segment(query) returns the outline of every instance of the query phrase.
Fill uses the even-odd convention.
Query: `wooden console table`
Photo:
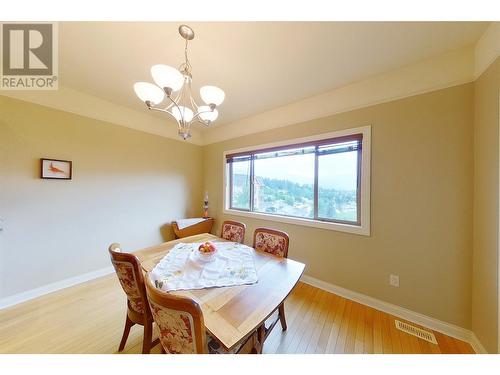
[[[211,232],[213,226],[214,220],[213,218],[207,218],[200,222],[190,226],[180,229],[178,227],[176,221],[172,222],[172,226],[176,239],[181,238],[187,237],[199,234],[207,233]]]

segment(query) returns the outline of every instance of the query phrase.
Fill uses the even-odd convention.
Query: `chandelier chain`
[[[185,42],[185,46],[184,53],[185,61],[180,65],[179,69],[181,72],[185,72],[191,74],[191,69],[192,67],[189,61],[188,54],[188,41],[186,38]]]

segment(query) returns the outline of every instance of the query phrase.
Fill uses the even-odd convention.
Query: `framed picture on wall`
[[[72,161],[53,159],[40,159],[41,163],[41,179],[53,179],[72,180]]]

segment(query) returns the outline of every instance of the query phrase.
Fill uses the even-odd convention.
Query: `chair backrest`
[[[260,227],[255,229],[253,247],[258,251],[263,251],[278,256],[287,258],[288,254],[289,240],[289,235],[285,232],[269,228]]]
[[[243,243],[246,227],[244,223],[233,221],[223,221],[221,235],[222,238],[230,241],[235,242]]]
[[[159,329],[159,336],[160,342],[166,353],[173,354],[193,354],[208,353],[207,341],[202,311],[198,304],[193,300],[185,297],[177,296],[163,291],[155,287],[151,281],[148,273],[145,278],[146,289],[153,318]]]
[[[108,249],[111,259],[120,283],[127,297],[129,307],[134,311],[140,314],[149,314],[147,298],[144,283],[143,273],[139,261],[135,255],[127,253],[122,253],[120,245],[114,242]]]

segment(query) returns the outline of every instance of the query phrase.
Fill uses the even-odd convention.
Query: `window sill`
[[[224,209],[222,213],[229,215],[241,216],[255,219],[259,219],[304,226],[337,231],[361,235],[370,236],[370,228],[367,226],[360,226],[328,222],[309,219],[291,217],[261,213],[241,211],[232,209]]]

